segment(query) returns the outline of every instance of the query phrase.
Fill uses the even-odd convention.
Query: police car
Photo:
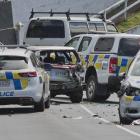
[[[30,51],[22,46],[16,46],[12,45],[14,46],[1,46],[0,53],[0,103],[1,105],[8,104],[31,105],[35,105],[34,106],[35,111],[44,111],[46,105],[46,108],[49,108],[50,104],[50,100],[49,81],[49,77],[45,71],[41,67],[41,66],[34,53]]]
[[[108,34],[109,33],[105,34],[88,34],[78,35],[74,37],[67,43],[66,42],[66,46],[73,47],[76,49],[80,56],[83,65],[85,69],[85,75],[86,91],[87,99],[90,101],[103,101],[107,99],[111,95],[109,94],[119,90],[120,84],[120,79],[119,74],[123,72],[126,72],[128,68],[134,57],[140,48],[140,35],[136,35],[120,33]]]
[[[124,77],[124,80],[122,80],[121,85],[121,87],[118,93],[119,97],[120,97],[119,110],[120,122],[125,124],[130,123],[134,120],[136,119],[140,119],[140,53],[139,51],[135,59],[131,65],[126,75],[125,73],[121,76]]]
[[[77,53],[74,48],[67,48],[63,46],[32,46],[28,48],[35,52],[38,57],[40,57],[40,60],[44,66],[44,69],[49,73],[50,77],[50,93],[51,97],[55,97],[57,95],[65,95],[69,96],[71,101],[74,103],[78,103],[82,101],[83,91],[82,86],[82,82],[83,70],[82,68],[80,59]]]

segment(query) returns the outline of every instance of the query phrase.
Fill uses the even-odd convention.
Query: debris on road
[[[72,118],[72,116],[69,116],[63,115],[62,118]]]
[[[132,125],[140,125],[140,119],[136,119],[138,120],[134,120],[131,124]]]

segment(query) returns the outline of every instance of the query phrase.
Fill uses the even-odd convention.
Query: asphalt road
[[[91,139],[100,140],[136,140],[140,139],[140,127],[133,125],[120,125],[119,122],[117,107],[118,109],[118,99],[114,93],[105,103],[88,103],[85,98],[81,104],[72,104],[67,97],[58,97],[52,100],[51,108],[49,110],[47,109],[42,113],[34,113],[33,108],[31,107],[10,106],[0,106],[0,140],[59,140],[57,139],[65,140],[93,140]]]

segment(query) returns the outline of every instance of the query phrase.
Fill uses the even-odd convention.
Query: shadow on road
[[[67,104],[72,104],[72,103],[69,98],[70,97],[60,97],[62,96],[59,97],[51,98],[51,104],[54,105]]]
[[[24,107],[20,108],[22,107],[18,107],[12,108],[9,107],[5,108],[0,108],[0,115],[6,115],[19,114],[23,114],[34,113],[34,109],[32,107],[28,108],[30,107]]]

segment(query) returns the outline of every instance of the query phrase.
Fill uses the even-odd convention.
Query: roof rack
[[[29,19],[33,18],[35,14],[49,14],[51,18],[53,15],[66,15],[67,19],[67,20],[71,20],[70,15],[82,15],[86,16],[88,22],[89,20],[90,22],[90,17],[93,16],[94,16],[103,20],[104,21],[106,21],[104,14],[105,13],[98,14],[100,13],[92,13],[84,12],[86,13],[74,12],[70,12],[70,8],[68,11],[64,12],[53,12],[52,9],[50,11],[46,12],[35,12],[33,8],[32,9],[31,14],[29,18]]]

